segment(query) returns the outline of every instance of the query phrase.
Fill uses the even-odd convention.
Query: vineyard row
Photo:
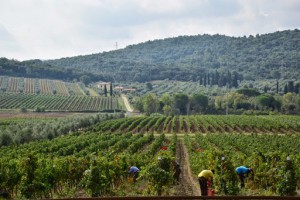
[[[242,132],[251,133],[277,133],[281,134],[299,132],[300,130],[300,116],[288,116],[284,115],[270,116],[261,116],[227,115],[192,115],[190,116],[163,116],[141,117],[120,119],[102,122],[96,127],[94,127],[95,130],[108,131],[112,132],[117,131],[142,132],[175,133],[194,133],[198,132],[203,133],[213,133],[217,132],[224,133],[229,132],[244,133]]]
[[[54,95],[61,96],[79,95],[81,96],[85,95],[84,90],[77,83],[69,83],[56,80],[39,79],[27,78],[18,78],[12,77],[0,76],[0,90],[3,92],[17,93],[32,94]]]
[[[0,109],[18,109],[22,108],[31,109],[36,109],[37,107],[44,108],[47,110],[56,111],[91,111],[116,110],[122,110],[118,102],[118,98],[111,97],[89,96],[48,96],[44,95],[24,94],[4,93],[0,93]]]

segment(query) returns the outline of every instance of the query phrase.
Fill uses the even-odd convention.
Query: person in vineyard
[[[179,178],[181,173],[181,169],[179,164],[175,159],[173,162],[174,172],[173,176],[175,184],[178,184],[179,182]]]
[[[211,187],[213,183],[213,178],[214,170],[203,170],[199,173],[198,178],[201,192],[201,196],[207,196],[208,194],[208,182],[210,182]]]
[[[254,173],[252,169],[250,168],[248,168],[244,166],[240,166],[236,168],[236,172],[239,177],[239,178],[241,182],[241,188],[244,188],[245,187],[245,183],[244,180],[249,174],[253,175],[251,176],[254,177]]]
[[[139,175],[139,170],[140,172],[139,168],[138,168],[135,166],[131,166],[129,169],[128,173],[131,175],[132,175],[133,178],[133,182],[136,182],[136,178],[137,179]]]

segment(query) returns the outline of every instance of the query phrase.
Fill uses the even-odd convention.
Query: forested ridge
[[[262,79],[295,78],[299,77],[300,59],[299,51],[300,49],[300,31],[296,29],[260,35],[245,37],[232,37],[221,35],[212,35],[182,36],[160,40],[149,41],[135,45],[126,46],[126,48],[113,51],[89,55],[72,57],[46,61],[45,63],[66,68],[92,72],[117,81],[133,81],[146,82],[146,81],[167,79],[187,81],[199,81],[206,74],[211,73],[216,71],[225,73],[230,72],[232,73],[237,72],[242,75],[238,79],[260,80]]]
[[[44,61],[38,60],[30,60],[21,62],[16,60],[9,60],[5,58],[0,58],[0,74],[3,75],[70,80],[77,79],[84,75],[90,76],[91,81],[104,80],[102,81],[130,82],[134,81],[143,82],[154,80],[163,80],[165,79],[187,81],[200,81],[210,74],[218,72],[222,75],[229,72],[238,75],[238,80],[254,80],[277,79],[281,78],[288,79],[298,79],[300,70],[300,31],[295,29],[260,35],[244,37],[231,37],[217,34],[213,35],[181,36],[173,38],[168,38],[160,40],[149,41],[135,45],[130,45],[123,49],[107,52]]]

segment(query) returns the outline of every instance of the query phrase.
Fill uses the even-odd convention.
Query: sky
[[[124,48],[129,45],[136,44],[147,41],[185,35],[218,34],[233,36],[245,36],[270,33],[278,31],[300,29],[300,0],[295,0],[0,0],[0,57],[19,60],[40,59],[51,59],[96,53]]]

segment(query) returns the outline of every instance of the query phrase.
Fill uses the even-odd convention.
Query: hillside
[[[25,109],[34,110],[39,112],[43,110],[52,111],[113,111],[111,110],[118,111],[123,109],[118,96],[111,96],[105,97],[105,95],[99,94],[100,90],[96,91],[92,88],[85,87],[84,83],[78,82],[79,83],[63,82],[58,80],[42,79],[17,77],[0,76],[0,109]]]
[[[282,78],[295,79],[299,77],[300,70],[300,30],[289,30],[267,34],[245,37],[232,37],[221,35],[212,35],[182,36],[160,40],[150,41],[135,45],[131,45],[123,49],[95,54],[82,56],[71,57],[45,61],[45,65],[50,65],[85,72],[91,72],[115,81],[133,81],[144,82],[154,80],[161,80],[166,79],[188,81],[192,80],[197,81],[206,74],[217,71],[221,73],[232,72],[238,72],[240,75],[238,79],[254,80],[275,79]]]

